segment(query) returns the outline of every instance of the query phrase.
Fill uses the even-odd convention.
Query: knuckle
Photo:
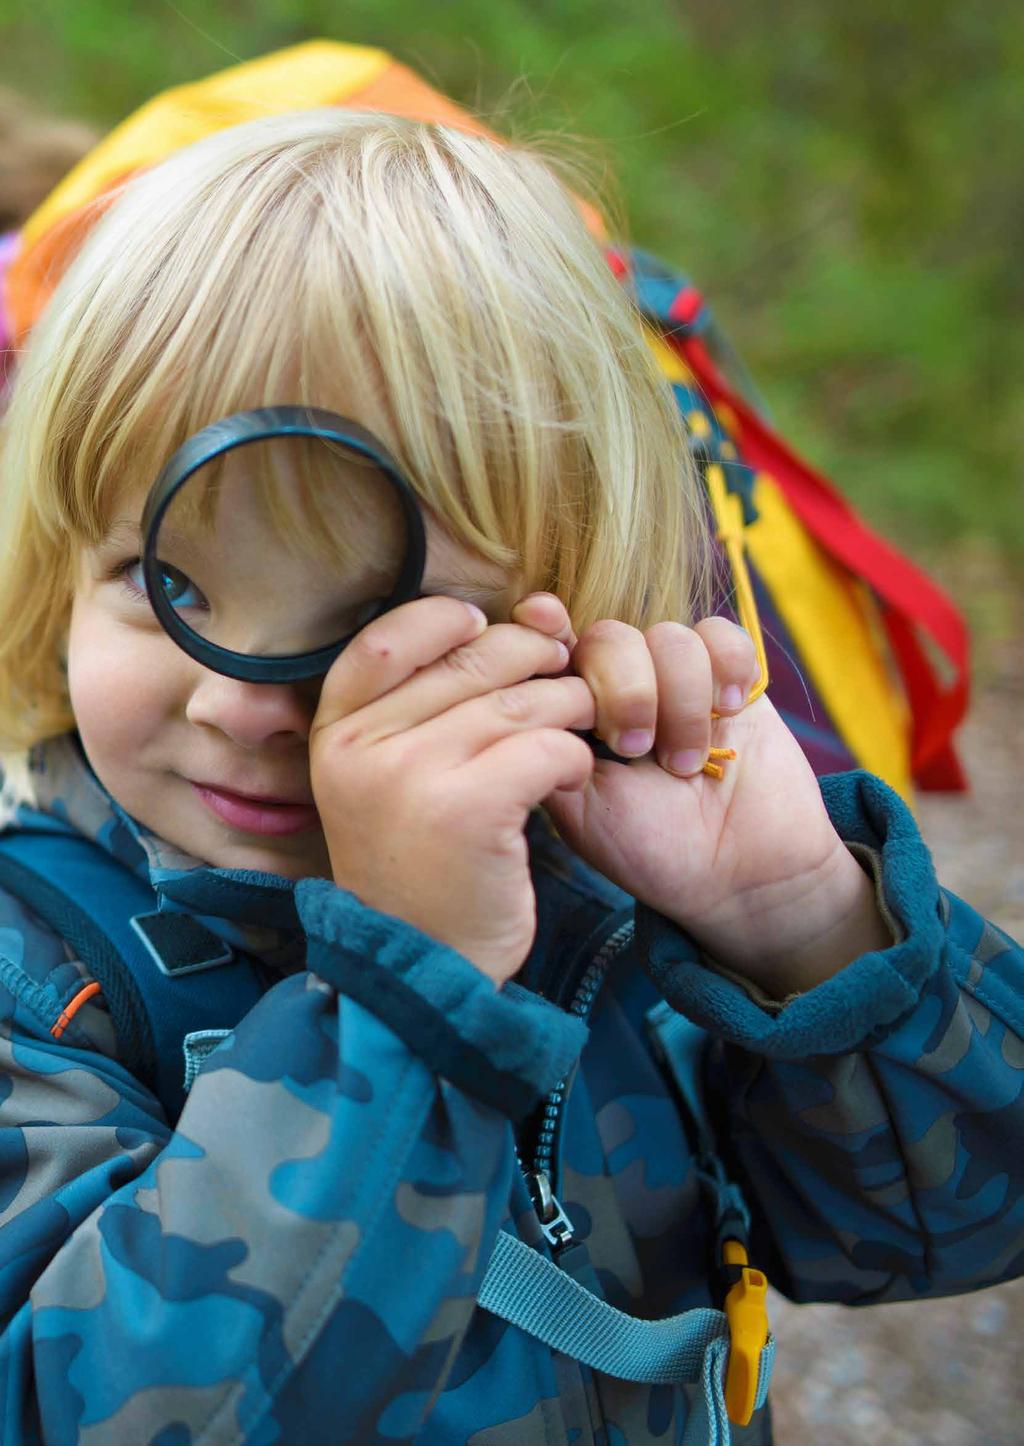
[[[751,635],[741,626],[729,619],[721,617],[715,617],[699,621],[695,630],[716,657],[729,662],[735,661],[745,668],[753,659],[756,652]]]
[[[570,736],[552,728],[543,728],[537,730],[533,735],[533,744],[536,749],[548,762],[559,763],[566,757],[562,739]]]
[[[705,745],[709,742],[711,736],[710,719],[709,714],[698,715],[694,714],[689,716],[684,715],[677,720],[674,736],[682,742],[696,746]]]
[[[637,683],[620,685],[609,705],[617,715],[632,716],[641,714],[655,707],[657,702],[657,694],[656,687]]]
[[[710,736],[711,718],[711,698],[710,693],[702,700],[679,699],[673,711],[670,725],[673,732],[690,736]]]
[[[585,637],[589,640],[602,642],[606,641],[619,642],[626,641],[641,636],[640,631],[631,625],[616,619],[602,619],[593,623],[586,631]]]
[[[592,689],[585,679],[576,675],[569,675],[552,681],[565,693],[571,703],[582,708],[592,711],[595,706],[595,699]]]
[[[502,716],[511,722],[520,723],[528,720],[533,714],[532,700],[521,688],[513,686],[495,690],[491,697]]]
[[[453,649],[444,655],[442,660],[443,666],[460,678],[469,680],[476,685],[487,681],[488,673],[487,659],[480,649],[469,643]]]
[[[383,775],[400,780],[406,788],[412,780],[420,779],[427,775],[434,776],[433,771],[415,767],[420,760],[420,748],[417,740],[408,732],[399,732],[388,737],[382,746],[376,750],[378,765]]]
[[[566,732],[562,736],[566,740],[566,744],[569,760],[592,771],[596,763],[595,753],[584,739],[573,733]]]
[[[554,657],[562,658],[561,649],[562,645],[548,633],[524,624],[513,623],[504,625],[500,624],[494,625],[491,630],[494,644],[505,649],[512,647],[522,648],[532,661],[539,657],[545,662]]]
[[[363,743],[365,736],[364,730],[351,718],[342,718],[331,723],[321,732],[318,753],[321,760],[326,761],[333,770],[345,768],[351,761],[352,752]]]
[[[685,650],[693,650],[704,647],[702,639],[696,630],[676,621],[664,621],[653,625],[644,635],[649,644],[662,649]]]
[[[538,731],[537,738],[540,745],[551,760],[561,765],[572,763],[582,763],[587,760],[593,760],[593,754],[586,742],[575,734],[563,729],[549,727]]]
[[[713,657],[714,671],[721,677],[729,679],[744,679],[750,671],[751,658],[745,650],[728,646],[715,650]]]
[[[596,758],[592,750],[583,739],[574,734],[566,732],[561,734],[561,747],[558,759],[563,767],[577,771],[582,775],[589,775],[593,773],[596,763]]]

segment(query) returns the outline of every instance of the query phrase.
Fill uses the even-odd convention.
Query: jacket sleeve
[[[913,817],[898,796],[873,775],[859,771],[820,779],[825,804],[839,834],[872,873],[895,938],[890,948],[862,956],[815,988],[776,1003],[700,956],[689,939],[660,915],[638,907],[638,930],[651,973],[669,1002],[708,1031],[703,1085],[723,1159],[743,1188],[753,1215],[752,1256],[775,1286],[795,1300],[856,1304],[968,1292],[1024,1273],[1024,950],[938,883]]]
[[[278,982],[202,1066],[174,1130],[151,1095],[101,1046],[107,1017],[90,1005],[54,1040],[61,967],[34,975],[22,957],[27,934],[0,928],[0,1437],[4,1442],[95,1443],[165,1439],[322,1441],[412,1437],[453,1362],[497,1233],[506,1218],[514,1153],[510,1119],[528,1108],[570,1068],[587,1034],[580,1022],[511,984],[499,991],[467,961],[399,920],[376,913],[324,880],[306,880],[296,888],[311,969]]]

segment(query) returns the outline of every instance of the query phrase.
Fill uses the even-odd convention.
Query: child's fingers
[[[654,665],[643,634],[629,624],[606,618],[594,624],[584,632],[573,653],[573,668],[592,688],[597,706],[596,731],[603,740],[624,757],[638,757],[649,752],[653,745],[659,709],[658,683]]]
[[[513,606],[510,613],[511,620],[551,636],[564,643],[571,651],[578,641],[567,610],[557,595],[547,592],[538,592],[527,595]]]
[[[694,630],[704,643],[711,661],[713,680],[713,709],[720,714],[735,714],[745,706],[750,693],[759,678],[759,666],[753,641],[745,629],[725,617],[710,617],[694,624]]]
[[[478,637],[454,649],[354,715],[348,715],[352,730],[363,741],[373,741],[405,732],[449,713],[460,704],[512,688],[535,676],[559,673],[568,665],[567,647],[546,635],[516,624],[494,624]]]
[[[508,736],[551,729],[588,730],[594,723],[594,699],[586,683],[577,676],[559,678],[535,678],[468,700],[403,735],[403,746],[408,745],[409,755],[414,760],[430,759],[430,768],[437,769],[463,765]]]
[[[656,671],[658,695],[657,752],[659,764],[668,771],[680,776],[690,776],[699,772],[707,758],[710,744],[713,679],[711,659],[702,637],[694,630],[672,621],[653,625],[644,635]]]
[[[486,797],[495,802],[507,804],[511,810],[526,812],[557,790],[576,790],[584,788],[594,772],[595,757],[586,742],[573,733],[558,729],[541,729],[509,736],[487,748],[460,771],[460,781],[470,797]]]
[[[478,637],[488,625],[483,612],[455,598],[440,595],[421,598],[389,611],[366,626],[340,654],[325,677],[313,726],[314,733],[369,704],[442,656]]]

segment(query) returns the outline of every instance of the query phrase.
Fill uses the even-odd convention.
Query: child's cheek
[[[116,794],[115,780],[147,762],[157,763],[163,729],[174,715],[174,659],[166,656],[177,651],[163,635],[125,625],[87,596],[74,599],[68,638],[68,683],[71,705],[87,756],[107,787]]]

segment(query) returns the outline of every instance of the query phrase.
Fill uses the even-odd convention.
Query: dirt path
[[[1024,1325],[1023,1279],[990,1290],[948,1299],[878,1307],[864,1311],[828,1306],[795,1307],[776,1294],[771,1301],[772,1327],[780,1341],[772,1391],[776,1437],[781,1446],[862,1446],[1020,1446],[1024,1441],[1024,1374],[1020,1365]],[[1017,939],[1024,935],[1024,591],[991,571],[990,561],[971,554],[956,559],[951,590],[971,610],[975,636],[975,699],[959,750],[972,784],[969,796],[922,795],[918,809],[922,830],[932,852],[940,881]],[[1007,1145],[1020,1154],[1020,1141]]]

